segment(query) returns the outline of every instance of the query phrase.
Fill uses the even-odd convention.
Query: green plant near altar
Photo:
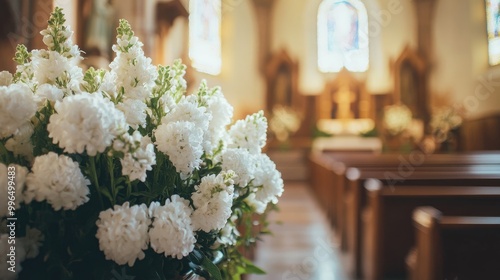
[[[14,59],[18,64],[16,73],[0,72],[0,218],[0,279],[112,279],[126,275],[128,279],[181,279],[191,272],[209,279],[238,279],[242,273],[263,273],[239,253],[238,247],[253,243],[266,228],[266,209],[272,209],[283,192],[283,181],[273,162],[261,151],[266,141],[267,122],[261,111],[244,119],[232,122],[233,110],[219,87],[209,88],[205,81],[191,94],[186,94],[185,67],[179,60],[170,66],[154,66],[141,49],[142,44],[134,34],[127,21],[121,20],[117,29],[117,43],[112,47],[116,55],[108,70],[91,68],[85,71],[79,66],[82,60],[81,51],[71,40],[72,30],[67,26],[61,9],[57,7],[50,17],[48,28],[40,32],[48,49],[27,51],[25,46],[19,45]],[[249,230],[257,219],[263,224],[260,232]],[[8,255],[13,249],[15,253],[14,260]],[[14,218],[16,228],[9,227]]]

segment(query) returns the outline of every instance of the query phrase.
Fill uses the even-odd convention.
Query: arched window
[[[367,70],[369,62],[368,33],[368,22],[366,9],[363,3],[359,0],[325,0],[321,2],[318,11],[317,23],[318,53],[318,67],[321,72],[339,72],[343,67],[352,72],[363,72]]]
[[[190,14],[189,19],[189,56],[192,62],[192,66],[199,71],[214,75],[220,74],[221,70],[222,59],[221,56],[221,0],[190,0],[189,7]]]

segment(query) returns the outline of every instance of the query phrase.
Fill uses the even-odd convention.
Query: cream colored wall
[[[196,72],[195,76],[197,83],[202,79],[206,79],[210,86],[220,85],[226,97],[235,110],[235,119],[239,119],[249,114],[265,108],[265,92],[264,81],[258,70],[258,34],[255,10],[250,0],[242,0],[238,1],[238,5],[223,8],[222,21],[222,69],[221,74],[214,76],[202,73]]]
[[[464,108],[468,117],[476,117],[500,111],[500,66],[491,67],[488,65],[487,40],[484,5],[484,1],[480,0],[468,1],[440,0],[437,4],[434,36],[435,46],[435,65],[431,77],[431,85],[434,103],[441,103],[446,99],[455,106]]]
[[[416,28],[413,20],[415,16],[411,0],[362,0],[367,9],[369,24],[370,54],[370,66],[368,72],[356,74],[360,79],[366,79],[368,90],[373,93],[386,93],[390,91],[394,83],[390,71],[389,60],[395,58],[407,44],[414,45]],[[320,73],[317,66],[316,21],[318,8],[321,0],[277,0],[274,9],[272,25],[272,32],[271,47],[274,52],[283,48],[287,49],[292,57],[298,60],[300,69],[299,88],[303,94],[318,94],[323,90],[325,83],[335,77],[335,74],[328,74]]]

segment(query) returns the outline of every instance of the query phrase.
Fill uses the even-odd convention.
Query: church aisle
[[[280,211],[272,214],[270,218],[273,236],[265,236],[263,241],[259,243],[256,256],[256,264],[268,273],[262,276],[256,275],[250,275],[249,280],[272,280],[276,279],[305,280],[343,280],[348,279],[340,260],[339,246],[335,241],[333,234],[326,218],[312,194],[307,183],[285,182],[285,191],[279,202]]]

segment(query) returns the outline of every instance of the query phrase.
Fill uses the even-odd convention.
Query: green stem
[[[116,204],[116,196],[115,189],[114,170],[114,165],[113,160],[111,157],[107,157],[108,169],[109,174],[111,182],[111,193],[113,200],[113,205]]]
[[[9,164],[9,155],[7,149],[5,147],[3,142],[1,140],[0,143],[0,154],[5,161],[4,163],[7,164]]]
[[[94,182],[99,199],[101,209],[104,209],[104,205],[102,196],[101,192],[97,175],[95,160],[95,157],[90,157],[91,176]]]
[[[127,178],[127,198],[129,198],[131,194],[132,190],[132,186],[129,178]]]

